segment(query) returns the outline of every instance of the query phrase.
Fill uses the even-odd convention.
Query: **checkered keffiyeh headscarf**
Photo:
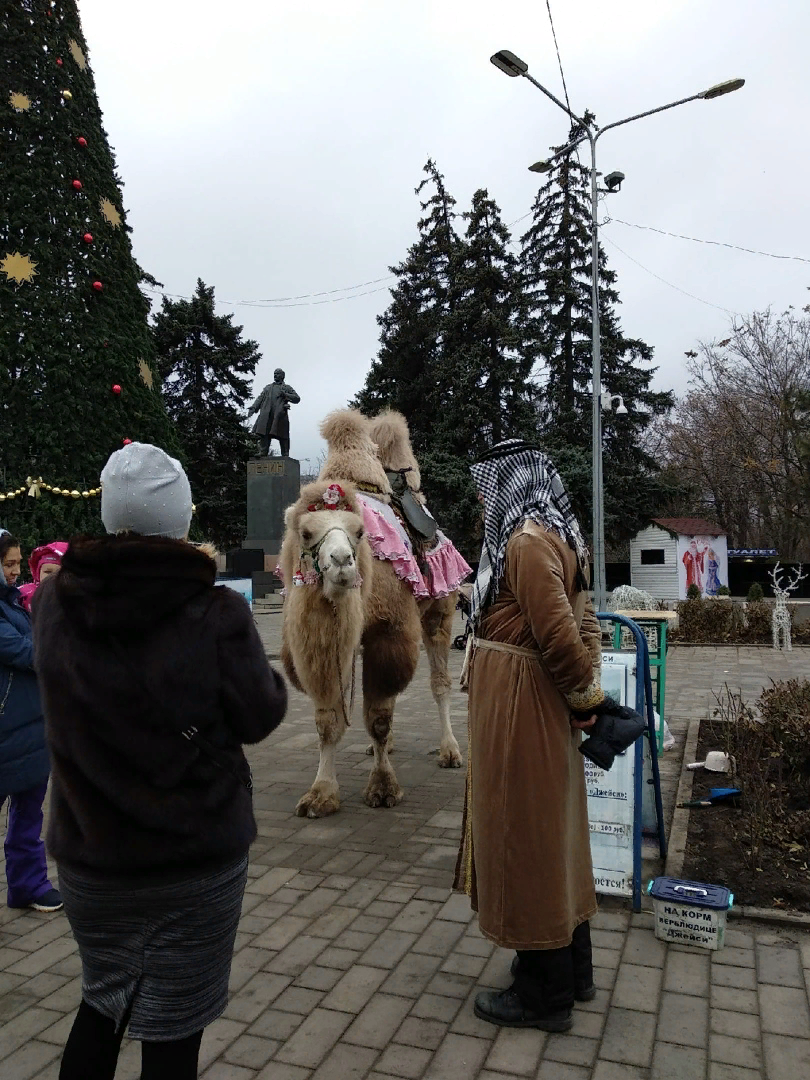
[[[579,565],[578,580],[581,589],[587,586],[588,551],[562,480],[550,460],[536,447],[520,440],[508,440],[498,444],[478,463],[470,468],[485,505],[484,539],[477,576],[473,588],[469,622],[474,628],[488,602],[494,599],[503,571],[507,544],[513,532],[528,519],[561,536],[576,553]]]

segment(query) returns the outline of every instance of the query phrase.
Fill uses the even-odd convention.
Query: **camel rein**
[[[351,726],[351,718],[354,709],[356,690],[356,672],[357,650],[353,650],[352,661],[350,695],[348,713],[346,707],[346,692],[343,682],[340,659],[339,634],[335,633],[335,654],[340,693],[341,708],[346,727]],[[332,601],[332,607],[338,630],[339,628],[339,618],[336,605]]]

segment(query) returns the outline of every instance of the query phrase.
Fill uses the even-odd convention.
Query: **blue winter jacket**
[[[45,741],[43,712],[34,668],[32,628],[29,614],[23,609],[18,588],[5,584],[0,571],[0,797],[28,790],[48,780],[49,764]]]

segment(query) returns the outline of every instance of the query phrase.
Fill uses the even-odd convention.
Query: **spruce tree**
[[[245,470],[247,459],[256,452],[256,439],[243,427],[255,369],[261,356],[256,341],[242,339],[243,327],[232,325],[233,315],[216,316],[214,290],[198,279],[195,294],[189,301],[165,298],[154,320],[154,334],[166,408],[180,435],[196,506],[196,521],[203,535],[225,548],[240,544],[245,534],[246,504]]]
[[[444,348],[445,318],[449,311],[455,262],[460,242],[455,226],[455,200],[446,189],[443,176],[430,158],[423,169],[426,175],[414,192],[421,197],[429,185],[433,190],[419,201],[424,216],[418,221],[419,238],[410,248],[404,261],[388,269],[400,279],[391,290],[391,305],[377,320],[381,329],[379,353],[373,361],[364,386],[353,401],[354,405],[371,416],[387,406],[401,411],[409,420],[414,447],[418,452],[426,446],[437,414],[436,375]]]
[[[444,337],[445,348],[438,364],[436,384],[441,407],[425,455],[425,468],[440,496],[437,506],[453,535],[472,544],[480,511],[468,467],[501,439],[533,436],[536,431],[536,409],[531,375],[532,357],[524,342],[525,299],[516,259],[510,248],[511,238],[498,207],[484,188],[474,192],[470,211],[463,215],[467,225],[463,244],[457,248]]]
[[[355,403],[370,415],[388,405],[406,414],[422,472],[424,489],[433,513],[468,555],[477,554],[477,526],[480,513],[469,467],[488,448],[505,437],[533,435],[536,421],[531,376],[532,360],[522,336],[526,321],[520,275],[498,207],[484,189],[474,193],[471,210],[462,216],[468,225],[463,239],[457,234],[455,203],[433,161],[425,167],[434,190],[421,204],[425,214],[419,223],[420,237],[403,264],[391,269],[401,279],[392,291],[392,304],[379,321],[382,328],[380,352]]]
[[[154,442],[175,455],[179,450],[163,404],[147,318],[149,306],[139,287],[145,276],[133,257],[115,162],[104,129],[75,0],[7,0],[0,15],[0,55],[5,75],[0,103],[0,200],[0,510],[0,523],[20,536],[26,546],[102,529],[97,496],[100,472],[109,455],[127,440]],[[24,493],[10,500],[7,495],[22,488]],[[43,479],[43,488],[26,480]]]
[[[567,482],[578,514],[585,523],[591,519],[592,387],[591,310],[592,251],[589,171],[574,154],[561,157],[542,185],[532,206],[533,221],[522,239],[521,264],[528,303],[525,331],[527,352],[543,369],[538,422],[542,440]],[[615,544],[629,536],[654,513],[664,492],[658,478],[658,464],[644,449],[643,434],[653,418],[672,409],[673,395],[651,391],[653,349],[645,342],[624,336],[616,309],[619,303],[615,272],[609,269],[602,246],[598,253],[602,386],[613,394],[621,394],[630,413],[624,417],[603,413],[603,448],[606,538]],[[575,125],[569,134],[572,140],[580,131]],[[594,123],[593,114],[586,114],[586,121]]]

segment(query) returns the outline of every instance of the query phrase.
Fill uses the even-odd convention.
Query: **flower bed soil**
[[[777,909],[810,912],[810,849],[796,855],[773,845],[766,846],[760,861],[761,869],[754,869],[750,864],[744,840],[735,835],[735,831],[744,833],[744,821],[741,810],[722,805],[691,810],[683,872],[684,879],[723,885],[734,893],[735,903]],[[692,798],[708,797],[711,787],[735,787],[733,778],[699,769],[694,775]],[[701,725],[696,761],[704,760],[708,751],[721,748],[717,740],[711,737],[709,725],[705,720]]]

